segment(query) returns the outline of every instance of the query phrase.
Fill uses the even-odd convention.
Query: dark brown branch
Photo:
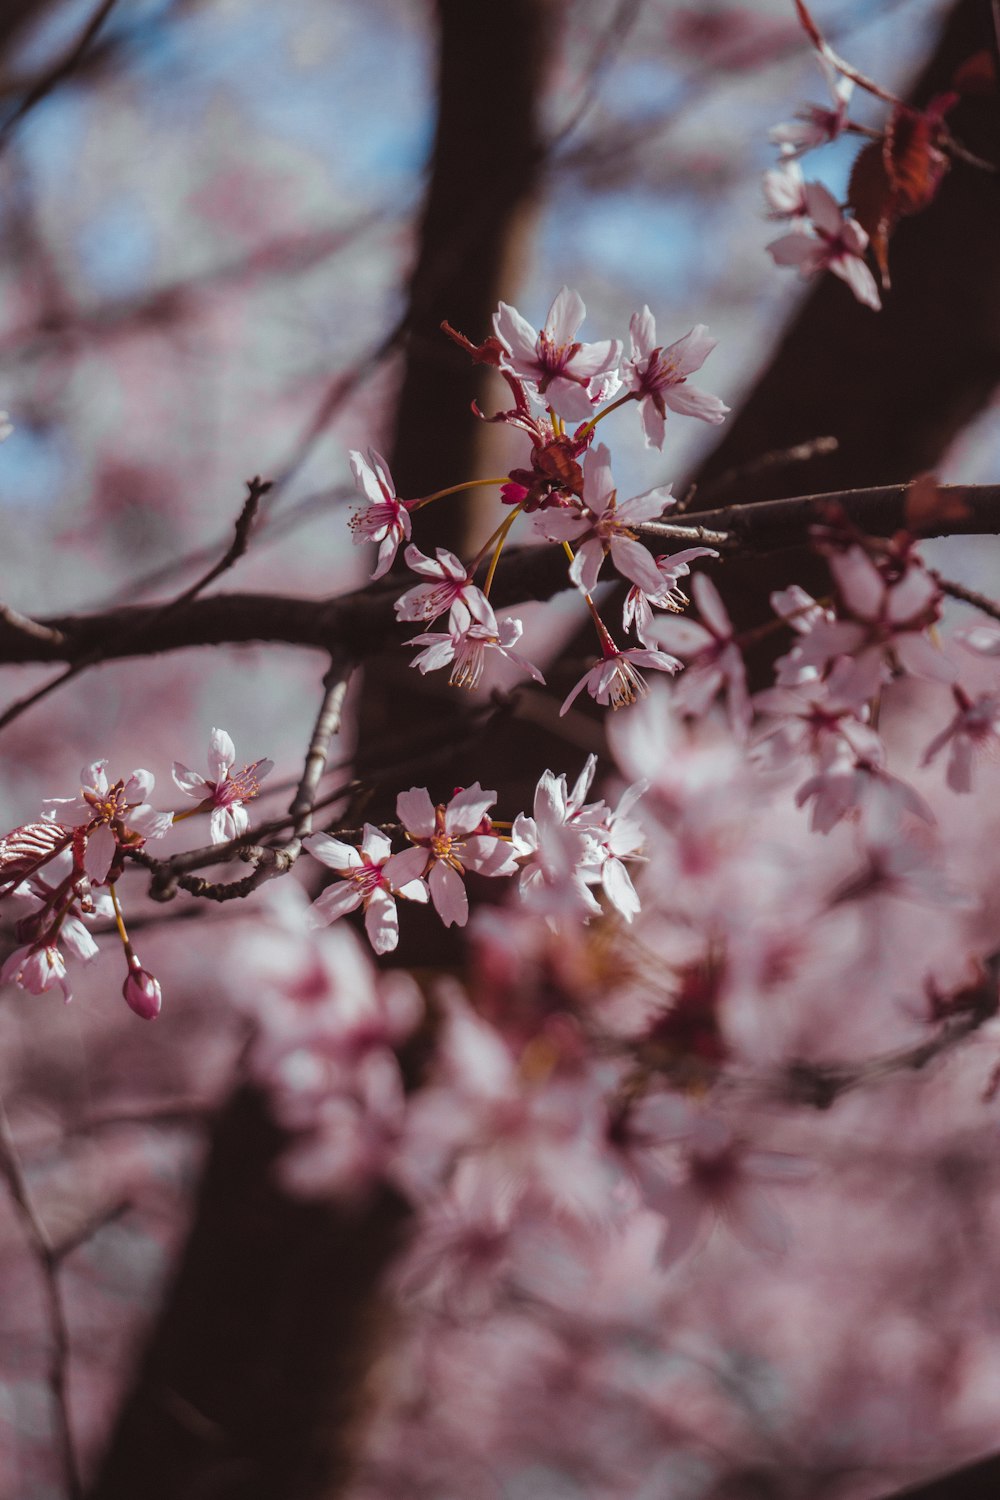
[[[360,662],[375,652],[396,632],[393,606],[400,585],[394,580],[325,601],[264,594],[217,594],[168,609],[124,606],[89,615],[53,617],[42,621],[42,629],[54,632],[51,638],[29,636],[0,618],[0,664],[86,660],[88,664],[150,655],[209,645],[271,642],[343,653]],[[705,540],[739,557],[769,553],[804,544],[811,526],[827,519],[835,505],[865,532],[888,536],[905,526],[908,486],[902,484],[727,507],[698,513],[697,524],[647,523],[641,529],[651,542]],[[569,587],[565,560],[559,548],[513,548],[501,559],[490,600],[499,609],[530,600],[546,600]],[[945,501],[962,501],[966,515],[927,526],[923,535],[1000,534],[1000,485],[941,486]]]

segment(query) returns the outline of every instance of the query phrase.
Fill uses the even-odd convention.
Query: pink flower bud
[[[161,986],[156,978],[139,966],[130,969],[123,986],[123,996],[130,1009],[140,1017],[147,1020],[156,1018],[161,1008],[162,1000]]]

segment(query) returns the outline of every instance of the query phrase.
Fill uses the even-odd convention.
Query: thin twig
[[[261,828],[224,843],[190,851],[160,862],[140,851],[132,851],[132,859],[148,868],[153,875],[149,888],[150,898],[162,902],[171,901],[179,888],[203,899],[221,902],[244,898],[272,876],[288,873],[299,857],[305,837],[312,831],[312,817],[333,738],[339,732],[347,688],[354,669],[354,661],[344,653],[336,653],[323,679],[323,696],[305,757],[303,772],[285,819],[278,826],[290,826],[291,836],[279,845],[260,845]],[[220,863],[235,855],[254,865],[252,872],[236,882],[212,882],[190,872],[202,865]]]
[[[60,1254],[53,1245],[35,1204],[19,1159],[16,1144],[2,1100],[0,1100],[0,1169],[6,1181],[26,1238],[41,1275],[51,1345],[48,1373],[48,1383],[54,1404],[58,1446],[69,1500],[82,1500],[82,1491],[69,1411],[68,1383],[70,1348],[69,1332],[59,1275]]]
[[[700,486],[699,495],[702,500],[707,495],[715,496],[725,492],[732,486],[749,478],[772,469],[779,469],[808,462],[836,451],[839,445],[837,437],[825,435],[785,448],[769,451],[743,464],[728,469],[715,479]]]
[[[153,618],[167,615],[197,597],[206,587],[231,568],[247,551],[252,530],[259,511],[261,500],[272,488],[272,483],[257,476],[247,482],[247,497],[235,524],[232,542],[221,559],[193,584],[165,605],[156,610]]]
[[[232,567],[247,550],[251,530],[262,498],[271,488],[271,483],[256,477],[247,483],[248,494],[235,525],[234,539],[224,555],[207,573],[174,599],[162,605],[146,607],[133,618],[131,629],[137,635],[194,601],[206,586]],[[86,669],[107,659],[104,645],[98,644],[91,651],[75,661],[64,671],[29,694],[13,703],[0,716],[0,730]],[[62,632],[32,621],[37,628],[28,634],[57,646],[63,644]],[[25,617],[18,617],[17,628],[24,629],[20,622]]]
[[[944,579],[935,569],[927,569],[943,593],[972,606],[994,619],[1000,622],[1000,605],[979,592],[958,583]]]
[[[0,128],[0,152],[8,143],[15,128],[27,115],[34,108],[74,71],[115,7],[117,0],[102,0],[76,41],[56,66],[31,86],[17,107]]]

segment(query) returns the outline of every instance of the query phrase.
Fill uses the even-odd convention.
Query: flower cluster
[[[596,627],[601,654],[563,703],[564,713],[584,688],[599,702],[618,709],[646,692],[639,668],[675,672],[681,664],[648,638],[654,611],[678,611],[687,603],[678,585],[694,558],[718,555],[709,547],[696,547],[654,556],[639,538],[644,523],[660,520],[675,503],[668,486],[619,502],[607,446],[593,441],[597,424],[610,412],[633,401],[639,405],[646,446],[663,447],[667,409],[714,424],[722,421],[728,409],[717,397],[688,382],[716,345],[701,323],[669,346],[657,343],[655,320],[648,306],[631,318],[629,357],[619,339],[585,343],[576,338],[586,311],[580,295],[565,286],[557,295],[541,328],[536,330],[514,307],[500,303],[491,338],[481,347],[448,330],[475,357],[498,365],[514,397],[514,406],[489,418],[525,433],[531,442],[526,464],[493,481],[478,481],[407,501],[397,497],[385,460],[373,450],[350,454],[356,485],[367,503],[351,520],[355,541],[373,540],[379,547],[374,579],[386,575],[401,544],[412,536],[412,514],[443,495],[482,483],[495,483],[508,513],[468,565],[441,547],[431,559],[411,543],[403,552],[407,567],[424,581],[405,591],[395,604],[399,621],[431,623],[447,614],[447,629],[420,633],[406,644],[422,648],[412,662],[423,673],[449,667],[451,685],[474,688],[482,681],[489,658],[505,658],[541,685],[543,673],[515,649],[524,628],[519,618],[496,616],[488,598],[497,562],[517,516],[531,514],[535,535],[557,544],[569,555],[569,582],[583,595]],[[606,562],[630,585],[621,625],[638,636],[639,646],[620,649],[592,598]],[[482,587],[474,581],[481,566],[487,568]]]
[[[434,805],[426,788],[413,787],[396,798],[399,829],[409,847],[393,853],[390,837],[372,825],[365,825],[358,846],[319,832],[305,840],[308,851],[340,877],[313,903],[314,922],[326,924],[360,907],[371,946],[379,955],[395,950],[399,937],[397,900],[430,903],[446,927],[467,925],[469,909],[465,878],[467,872],[491,878],[518,875],[520,895],[527,906],[552,918],[571,915],[585,921],[602,910],[591,889],[600,885],[610,905],[630,922],[640,906],[624,861],[642,855],[642,828],[627,815],[641,793],[641,784],[628,789],[615,810],[603,802],[585,803],[596,769],[596,757],[591,755],[570,793],[564,776],[545,771],[537,787],[532,815],[519,814],[512,823],[498,824],[489,816],[497,793],[483,790],[478,782],[456,791],[448,803]]]
[[[122,993],[131,1010],[146,1020],[160,1012],[162,997],[159,981],[140,965],[128,935],[117,887],[131,855],[164,836],[174,824],[201,812],[210,813],[210,842],[219,844],[246,831],[249,819],[243,803],[255,797],[273,762],[262,760],[234,774],[235,748],[226,731],[212,729],[209,750],[210,781],[175,762],[173,776],[178,787],[199,804],[193,809],[175,812],[157,810],[150,802],[156,780],[150,772],[141,768],[111,783],[104,759],[83,767],[75,797],[45,799],[43,820],[17,828],[0,840],[0,899],[10,896],[25,913],[15,924],[16,947],[0,968],[0,983],[11,982],[36,995],[58,986],[68,1002],[72,997],[64,955],[89,962],[99,950],[91,928],[96,921],[113,922],[121,939],[128,967]]]
[[[958,145],[945,125],[945,117],[959,98],[959,92],[938,93],[922,110],[903,102],[840,58],[822,37],[803,0],[795,0],[799,18],[813,46],[829,91],[830,104],[806,106],[793,120],[774,127],[769,136],[780,152],[778,166],[764,175],[768,218],[789,221],[789,231],[766,247],[778,265],[797,266],[804,278],[826,268],[845,281],[860,302],[877,311],[881,305],[878,285],[868,262],[869,255],[877,268],[883,291],[889,288],[888,241],[899,219],[925,209],[934,199],[953,156],[992,170]],[[847,132],[868,138],[853,164],[844,208],[820,182],[804,180],[798,160],[806,153],[837,139]],[[883,130],[853,124],[848,115],[855,85],[892,108]],[[957,69],[953,82],[957,88],[975,89],[974,69]]]

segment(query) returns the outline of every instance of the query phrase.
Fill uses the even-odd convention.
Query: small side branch
[[[14,111],[0,128],[0,153],[6,147],[17,125],[43,100],[75,70],[104,25],[118,0],[101,0],[77,39],[58,64],[29,88]]]
[[[138,634],[193,601],[208,585],[234,565],[247,550],[250,534],[262,499],[272,486],[258,477],[247,482],[248,494],[236,523],[233,541],[223,557],[205,575],[167,604],[145,609],[132,618],[132,631]],[[89,667],[108,658],[104,644],[98,644],[91,651],[72,663],[64,672],[8,707],[0,716],[0,731],[36,704]],[[59,648],[66,639],[59,630],[5,610],[0,613],[0,618],[22,632]]]
[[[59,1275],[60,1261],[68,1251],[54,1246],[34,1202],[18,1154],[16,1145],[4,1107],[0,1100],[0,1170],[6,1182],[29,1247],[41,1275],[50,1342],[48,1381],[55,1411],[57,1439],[68,1500],[82,1500],[83,1492],[80,1479],[69,1409],[68,1384],[70,1348],[69,1332]]]
[[[140,850],[131,852],[131,858],[152,872],[149,895],[160,903],[172,900],[179,888],[202,899],[220,902],[245,898],[269,878],[289,872],[301,853],[303,841],[310,833],[320,785],[328,763],[332,741],[341,727],[344,702],[355,662],[344,653],[336,653],[323,680],[323,695],[305,758],[303,770],[286,818],[271,827],[290,827],[290,837],[281,843],[264,845],[254,841],[264,830],[258,829],[226,843],[184,852],[164,861],[156,860]],[[235,882],[214,882],[192,873],[202,866],[220,863],[235,856],[255,866],[250,874]]]

